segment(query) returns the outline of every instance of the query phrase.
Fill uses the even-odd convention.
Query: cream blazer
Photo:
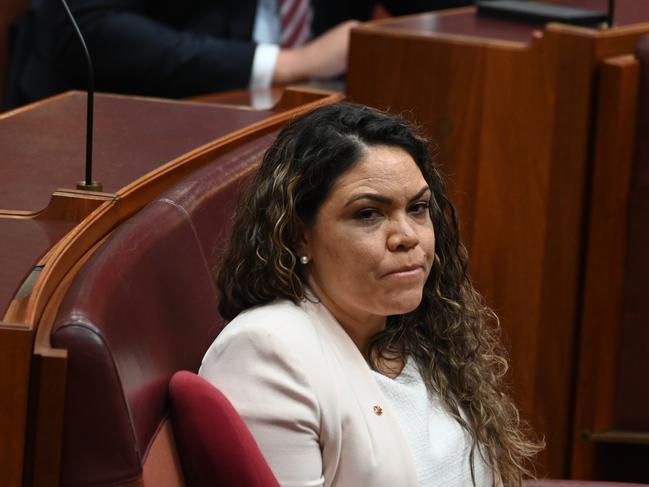
[[[411,453],[405,438],[361,353],[344,330],[323,305],[306,301],[298,306],[288,301],[279,301],[245,311],[228,324],[205,354],[199,374],[219,388],[232,402],[247,424],[281,485],[287,487],[309,486],[344,487],[417,487],[416,475]]]

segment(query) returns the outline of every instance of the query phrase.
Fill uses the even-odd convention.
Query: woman
[[[459,240],[455,211],[446,196],[443,180],[431,161],[427,143],[403,119],[353,104],[338,104],[317,109],[287,126],[266,153],[258,173],[238,206],[231,239],[216,275],[221,294],[220,312],[229,323],[205,355],[200,373],[228,395],[248,425],[282,486],[489,486],[503,482],[517,484],[527,472],[525,465],[539,448],[523,434],[515,407],[501,389],[506,362],[497,348],[495,317],[481,302],[468,277],[466,254]]]

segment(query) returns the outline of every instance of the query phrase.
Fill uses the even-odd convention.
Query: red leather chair
[[[220,487],[280,487],[252,435],[239,415],[226,397],[218,390],[204,379],[191,372],[180,371],[173,376],[169,384],[173,427],[187,484],[193,487],[212,487],[216,484]]]

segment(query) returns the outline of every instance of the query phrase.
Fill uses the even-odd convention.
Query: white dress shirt
[[[255,21],[253,31],[253,40],[258,43],[255,51],[249,88],[254,91],[260,89],[268,88],[271,84],[280,48],[278,44],[280,36],[280,19],[277,0],[258,0]]]

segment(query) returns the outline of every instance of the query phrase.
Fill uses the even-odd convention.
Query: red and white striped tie
[[[309,0],[279,0],[279,7],[281,24],[280,39],[280,45],[284,48],[291,48],[300,46],[306,42],[310,36],[310,18]]]

